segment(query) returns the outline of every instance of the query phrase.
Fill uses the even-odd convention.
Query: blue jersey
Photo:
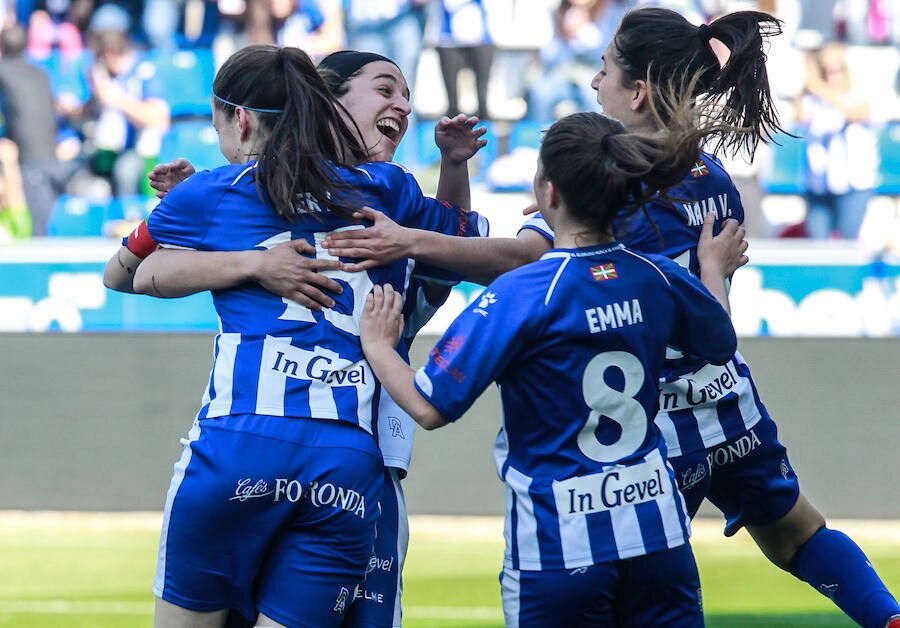
[[[507,485],[506,566],[526,570],[575,568],[680,546],[689,534],[686,512],[669,467],[665,463],[661,437],[653,423],[658,397],[657,385],[669,343],[721,364],[730,359],[737,343],[728,314],[696,278],[665,257],[637,255],[619,243],[582,249],[551,250],[540,260],[507,273],[490,285],[452,324],[415,377],[416,388],[450,421],[458,419],[493,380],[499,385],[503,409],[503,426],[494,449],[498,473]]]
[[[252,283],[213,292],[213,300],[220,322],[220,333],[216,336],[214,364],[198,418],[247,413],[267,415],[332,419],[352,422],[371,432],[373,428],[373,402],[377,385],[360,347],[358,322],[366,297],[374,283],[389,283],[403,294],[412,279],[412,262],[404,260],[359,273],[328,271],[324,272],[343,286],[335,307],[318,312],[277,296]],[[255,180],[256,163],[226,166],[197,173],[171,191],[147,219],[152,237],[163,246],[210,251],[236,251],[269,248],[285,241],[302,238],[317,247],[317,257],[328,258],[320,243],[331,231],[363,228],[309,202],[308,211],[292,223],[277,215],[269,203],[261,199]],[[411,174],[395,164],[376,162],[340,174],[358,192],[361,204],[383,211],[399,224],[454,235],[486,235],[486,220],[475,214],[424,196]]]
[[[745,360],[736,352],[731,361],[723,366],[710,365],[700,359],[671,348],[660,384],[660,410],[656,420],[666,440],[669,456],[674,457],[699,452],[739,436],[756,424],[766,411],[758,395]],[[697,248],[705,213],[715,211],[717,215],[716,234],[722,221],[729,218],[743,222],[744,213],[739,194],[730,177],[714,157],[704,153],[684,181],[671,192],[674,204],[660,201],[649,203],[643,211],[616,225],[619,236],[628,246],[642,252],[663,254],[699,275]],[[523,228],[534,229],[552,241],[553,232],[538,213],[524,224]]]

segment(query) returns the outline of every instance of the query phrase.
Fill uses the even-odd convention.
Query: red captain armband
[[[158,247],[157,243],[150,234],[148,226],[145,220],[139,223],[131,233],[127,237],[123,238],[122,245],[124,246],[137,257],[142,260],[155,251]]]

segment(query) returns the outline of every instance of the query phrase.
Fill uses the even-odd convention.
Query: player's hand
[[[715,212],[709,212],[705,215],[697,250],[697,254],[702,274],[709,272],[721,273],[722,277],[730,277],[739,268],[748,263],[749,258],[746,254],[748,243],[745,238],[746,233],[744,228],[734,219],[728,219],[722,222],[719,234],[714,236],[713,231],[716,216]]]
[[[368,355],[371,351],[389,347],[392,351],[399,343],[403,328],[403,322],[401,312],[403,304],[401,296],[389,283],[383,286],[375,285],[367,297],[360,322],[360,337],[363,350]]]
[[[522,210],[523,215],[527,215],[526,216],[538,213],[539,210],[536,204],[531,204]]]
[[[399,225],[382,212],[366,207],[352,214],[354,219],[372,221],[372,226],[360,229],[330,232],[323,242],[323,246],[331,255],[337,257],[362,259],[359,263],[344,264],[344,270],[351,272],[363,271],[376,266],[387,264],[406,257],[410,257],[411,230]]]
[[[321,273],[330,270],[341,270],[343,265],[339,260],[317,259],[307,255],[315,255],[316,249],[305,240],[298,239],[285,242],[260,253],[261,259],[259,267],[254,274],[256,281],[265,289],[279,296],[296,302],[306,307],[317,311],[335,306],[335,302],[331,295],[341,294],[343,288],[338,282]]]
[[[148,175],[149,183],[151,187],[157,191],[156,196],[161,199],[165,197],[171,190],[194,173],[196,168],[187,160],[182,158],[177,158],[170,162],[156,165]]]
[[[452,118],[444,117],[436,123],[434,135],[436,144],[440,150],[443,159],[457,165],[462,164],[471,158],[482,148],[487,145],[487,139],[483,138],[487,131],[487,127],[474,128],[480,121],[478,117],[459,114]]]

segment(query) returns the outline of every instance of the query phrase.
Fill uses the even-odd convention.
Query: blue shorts
[[[722,512],[726,519],[725,536],[732,536],[742,527],[748,525],[768,525],[777,522],[791,510],[799,498],[799,481],[790,463],[785,447],[778,441],[776,424],[765,414],[752,428],[740,436],[703,452],[670,459],[687,504],[689,515],[693,517],[705,497]]]
[[[355,627],[399,628],[401,624],[402,569],[405,561],[409,540],[408,514],[400,478],[401,470],[387,466],[384,470],[384,491],[381,502],[381,516],[377,522],[374,552],[370,558],[364,582],[357,587],[354,601],[348,610],[342,627]]]
[[[232,607],[249,619],[261,612],[283,624],[295,626],[338,626],[351,603],[356,586],[362,581],[371,555],[382,490],[382,457],[372,436],[355,426],[335,421],[244,415],[197,420],[184,444],[167,497],[154,593],[172,604],[204,612]]]
[[[699,575],[690,544],[637,557],[568,570],[527,571],[504,568],[500,577],[506,628],[602,627],[607,626],[644,628],[648,626],[669,626],[675,628],[694,628],[704,626]]]

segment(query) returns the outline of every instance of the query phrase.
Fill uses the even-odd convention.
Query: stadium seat
[[[210,119],[203,120],[188,120],[174,121],[170,128],[163,137],[158,158],[159,163],[168,162],[178,157],[188,159],[194,166],[198,170],[214,168],[226,164],[227,160],[222,156],[218,146],[218,137]]]
[[[74,55],[70,54],[65,55],[58,51],[53,51],[48,57],[40,59],[30,59],[34,64],[44,69],[49,75],[52,90],[55,97],[59,98],[65,94],[75,102],[82,103],[87,102],[90,92],[87,80],[87,70],[93,59],[92,54],[86,51]]]
[[[802,137],[791,137],[787,135],[778,134],[771,145],[772,158],[764,165],[760,174],[760,182],[764,190],[770,194],[786,194],[803,195],[805,188],[806,152],[806,143]],[[791,131],[796,135],[800,135],[799,131]]]
[[[98,203],[90,201],[84,197],[64,195],[58,198],[49,218],[48,223],[48,237],[102,237],[107,203]]]
[[[215,65],[212,50],[199,48],[194,50],[162,51],[154,51],[148,56],[147,63],[152,64],[154,70],[153,91],[161,96],[169,103],[173,119],[191,116],[208,116],[211,112],[211,87],[215,74]]]
[[[878,194],[900,196],[900,121],[895,121],[885,125],[879,134],[879,147],[881,158],[879,175]]]

